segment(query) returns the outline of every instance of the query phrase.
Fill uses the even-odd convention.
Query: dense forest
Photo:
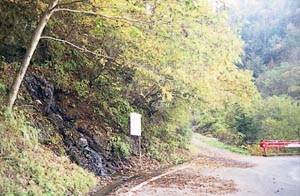
[[[95,184],[95,175],[107,175],[119,170],[138,154],[137,139],[129,135],[129,113],[134,112],[142,114],[142,155],[163,162],[180,162],[188,158],[187,147],[194,132],[212,136],[227,144],[246,148],[250,151],[263,139],[300,140],[300,2],[287,0],[265,1],[251,0],[230,2],[201,0],[190,1],[158,0],[112,0],[108,1],[92,0],[1,0],[0,5],[0,104],[0,193],[7,195],[85,195]],[[20,89],[14,87],[16,79],[22,80]],[[16,100],[12,99],[12,92],[17,94]],[[21,78],[20,69],[27,73]],[[30,46],[34,55],[29,54]]]

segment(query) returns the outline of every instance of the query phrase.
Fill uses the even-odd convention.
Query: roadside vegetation
[[[0,113],[0,135],[1,139],[0,146],[0,191],[1,195],[83,195],[87,193],[89,189],[95,186],[96,182],[95,176],[77,165],[64,156],[58,156],[48,148],[38,143],[39,130],[31,126],[26,120],[24,114],[20,113],[13,116],[10,114]]]
[[[207,1],[202,0],[178,2],[170,0],[162,1],[141,1],[113,0],[109,1],[27,0],[2,0],[0,4],[0,103],[3,107],[0,122],[0,193],[21,195],[83,195],[95,184],[95,175],[106,175],[130,167],[130,158],[138,155],[138,140],[129,135],[129,114],[134,111],[143,115],[142,150],[143,155],[161,162],[177,163],[185,160],[193,132],[214,137],[223,143],[207,141],[213,145],[246,154],[245,147],[252,154],[258,151],[257,144],[262,139],[296,140],[300,138],[299,50],[299,2],[279,0],[280,9],[268,10],[268,2],[256,2],[252,4],[260,9],[247,10],[247,5],[241,2],[238,10],[222,4],[214,5]],[[52,16],[45,23],[45,29],[37,40],[38,44],[30,60],[24,79],[15,73],[24,66],[23,60],[33,35],[44,13]],[[19,90],[11,88],[14,78],[22,80]],[[9,94],[12,90],[17,93],[16,101],[11,101]],[[12,110],[7,112],[12,102],[13,106]],[[53,2],[54,8],[48,7]],[[267,21],[271,24],[261,24]],[[280,14],[284,9],[285,15]]]
[[[245,155],[250,155],[249,151],[247,150],[245,146],[244,147],[244,148],[236,146],[225,144],[219,141],[215,138],[210,137],[195,133],[195,137],[208,144],[215,147],[228,150],[232,152],[233,152]]]
[[[244,53],[240,62],[235,64],[242,69],[253,71],[253,80],[258,90],[260,95],[255,97],[253,101],[247,105],[238,102],[234,104],[225,105],[225,107],[218,110],[211,110],[206,114],[201,111],[200,115],[195,115],[194,124],[197,125],[197,131],[203,134],[210,134],[226,144],[231,144],[239,146],[248,146],[248,149],[255,154],[259,154],[260,150],[257,146],[260,140],[300,140],[300,130],[299,126],[300,118],[299,87],[300,67],[299,55],[300,49],[299,40],[300,32],[298,27],[300,23],[299,16],[300,7],[299,2],[291,2],[283,0],[278,0],[275,7],[275,2],[257,2],[259,1],[247,2],[237,1],[231,6],[230,13],[233,21],[240,25],[240,34],[244,42]]]

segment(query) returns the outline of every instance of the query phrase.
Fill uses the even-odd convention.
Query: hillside
[[[132,111],[142,114],[142,148],[143,160],[150,162],[157,161],[171,164],[190,159],[187,146],[190,142],[193,131],[212,135],[227,144],[250,147],[262,138],[282,137],[279,139],[291,139],[300,138],[298,116],[290,114],[299,114],[299,101],[293,97],[271,97],[263,100],[254,82],[252,72],[241,67],[244,42],[239,34],[239,27],[231,21],[229,11],[226,6],[216,7],[208,1],[186,1],[180,4],[176,1],[119,1],[17,0],[2,0],[0,4],[0,96],[1,110],[0,133],[1,137],[0,148],[0,192],[6,195],[84,195],[96,184],[96,176],[104,176],[123,171],[133,166],[133,161],[138,155],[138,138],[129,135],[129,116]],[[277,103],[281,112],[270,115]],[[285,132],[277,128],[283,125],[289,130]]]

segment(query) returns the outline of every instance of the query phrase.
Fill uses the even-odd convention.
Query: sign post
[[[134,136],[138,136],[139,141],[138,144],[140,146],[138,146],[140,167],[142,166],[141,155],[141,116],[142,118],[141,114],[135,113],[131,113],[130,116],[130,135]]]

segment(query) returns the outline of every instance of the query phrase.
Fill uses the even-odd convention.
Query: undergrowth
[[[38,130],[34,128],[25,120],[24,115],[21,113],[17,115],[0,114],[0,121],[0,191],[1,195],[85,195],[91,187],[95,186],[96,182],[94,175],[81,168],[75,164],[70,162],[69,158],[62,156],[60,157],[54,154],[54,153],[38,143]]]

